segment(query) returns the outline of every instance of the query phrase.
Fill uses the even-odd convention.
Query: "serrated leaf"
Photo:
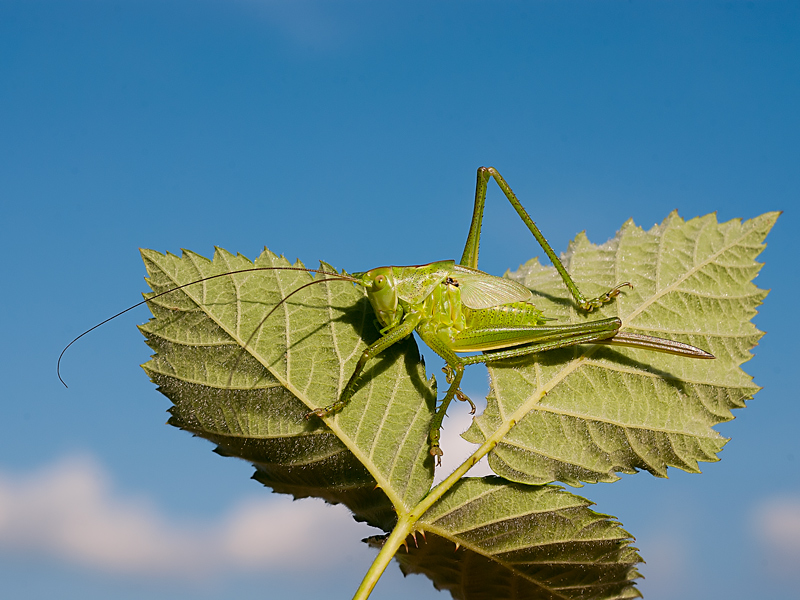
[[[588,315],[577,310],[554,269],[531,261],[509,276],[538,293],[535,303],[560,323],[577,323],[602,317],[619,316],[624,330],[685,342],[711,352],[716,360],[697,360],[650,351],[603,345],[585,345],[520,359],[489,364],[491,387],[487,409],[464,435],[469,442],[482,443],[508,424],[517,423],[488,456],[493,471],[510,480],[532,484],[560,481],[573,485],[618,479],[617,472],[631,473],[642,468],[658,476],[666,476],[668,465],[697,473],[699,461],[714,461],[726,441],[712,426],[733,418],[731,409],[742,408],[758,389],[741,367],[762,334],[750,321],[766,294],[752,283],[761,265],[754,260],[764,247],[762,242],[780,213],[769,213],[743,223],[737,219],[719,225],[714,214],[684,222],[675,212],[660,225],[646,232],[628,221],[616,237],[600,247],[590,243],[582,233],[572,244],[563,262],[587,297],[598,295],[626,280],[635,286],[598,311]]]
[[[517,600],[618,599],[640,597],[632,581],[640,576],[635,567],[641,560],[631,543],[633,538],[611,518],[588,509],[590,501],[563,491],[556,486],[529,486],[509,483],[499,478],[463,478],[418,521],[417,527],[425,532],[407,540],[407,551],[401,548],[395,557],[404,573],[422,573],[429,577],[438,590],[448,590],[456,600]]]
[[[222,276],[174,291],[149,303],[155,318],[140,328],[156,354],[143,368],[174,405],[170,423],[217,443],[219,452],[250,460],[257,468],[256,478],[279,492],[290,493],[296,497],[315,496],[346,504],[358,518],[388,531],[396,519],[396,510],[413,507],[430,488],[433,472],[427,438],[435,396],[412,338],[391,348],[369,364],[348,407],[325,421],[305,418],[310,410],[336,401],[368,342],[378,339],[372,312],[362,290],[349,282],[336,281],[312,285],[284,302],[276,313],[262,323],[265,314],[289,294],[315,278],[303,271],[268,270]],[[266,251],[254,262],[218,249],[212,261],[187,251],[180,257],[142,250],[154,294],[217,274],[257,267],[290,266],[287,260]]]
[[[310,409],[328,405],[338,398],[365,346],[379,337],[364,291],[340,280],[313,285],[290,297],[266,322],[264,316],[290,294],[315,279],[309,273],[294,271],[229,272],[254,267],[247,259],[218,250],[212,262],[188,251],[181,257],[143,251],[154,293],[213,275],[226,274],[152,300],[153,320],[141,328],[156,354],[144,369],[174,403],[170,423],[214,441],[222,454],[244,458],[256,465],[256,478],[277,491],[345,503],[358,518],[392,533],[356,596],[363,599],[407,533],[415,529],[427,532],[427,542],[398,557],[407,572],[422,572],[457,598],[627,598],[639,596],[633,584],[639,558],[619,524],[588,509],[589,502],[552,486],[529,486],[557,479],[571,484],[614,480],[617,473],[645,469],[664,476],[669,465],[696,471],[698,461],[715,459],[725,440],[713,430],[758,389],[740,367],[761,335],[749,321],[765,294],[751,283],[760,265],[754,261],[777,213],[744,223],[733,221],[719,226],[712,215],[685,223],[675,214],[647,233],[628,222],[617,238],[598,248],[580,235],[570,248],[566,264],[587,296],[597,295],[628,279],[636,286],[590,317],[577,312],[558,275],[532,261],[514,276],[536,292],[546,315],[566,324],[619,315],[626,330],[684,341],[715,353],[716,361],[701,361],[627,348],[584,346],[490,365],[492,388],[488,408],[464,436],[485,443],[481,454],[499,442],[490,455],[490,465],[506,478],[458,479],[480,455],[474,455],[442,484],[430,491],[433,467],[426,440],[436,397],[411,338],[369,361],[349,406],[323,423],[305,418]],[[290,263],[266,251],[254,265],[287,267]]]

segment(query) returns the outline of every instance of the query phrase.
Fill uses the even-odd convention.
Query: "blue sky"
[[[0,448],[0,578],[10,598],[351,597],[373,554],[357,541],[373,531],[351,522],[342,510],[311,501],[289,502],[252,482],[248,464],[214,455],[210,444],[165,425],[168,404],[138,367],[150,354],[135,326],[149,318],[144,307],[94,332],[72,347],[63,365],[68,391],[56,380],[55,361],[62,347],[79,332],[139,299],[145,287],[138,247],[177,252],[184,247],[209,256],[215,245],[253,257],[264,246],[313,266],[319,258],[354,272],[384,264],[414,264],[459,257],[467,234],[477,166],[497,166],[559,252],[581,230],[602,244],[630,217],[647,229],[674,209],[687,218],[716,211],[720,221],[785,210],[768,240],[758,285],[772,290],[755,321],[767,333],[745,367],[763,389],[735,420],[718,428],[733,440],[701,476],[673,470],[667,481],[643,473],[577,491],[623,521],[647,561],[639,587],[648,599],[797,597],[800,550],[800,403],[792,380],[797,360],[797,215],[800,181],[800,4],[789,2],[464,2],[68,1],[0,1],[0,230],[8,262],[2,297]],[[497,275],[541,252],[496,190],[487,209],[480,267]],[[393,566],[372,597],[443,597],[422,577],[402,578]],[[486,395],[486,370],[474,366],[465,387],[473,398]],[[467,423],[454,416],[447,433]]]

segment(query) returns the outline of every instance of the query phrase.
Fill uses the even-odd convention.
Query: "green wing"
[[[453,273],[453,278],[458,284],[460,291],[462,303],[470,309],[484,309],[520,301],[530,301],[532,297],[531,290],[512,280],[490,275],[478,270],[456,264]]]

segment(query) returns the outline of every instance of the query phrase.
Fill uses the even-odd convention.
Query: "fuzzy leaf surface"
[[[449,591],[456,600],[558,600],[591,598],[607,600],[640,597],[632,581],[639,576],[635,565],[642,561],[631,544],[633,538],[611,518],[589,509],[590,501],[565,492],[556,486],[532,486],[508,483],[497,477],[463,478],[423,516],[417,526],[426,534],[407,539],[408,552],[401,548],[396,557],[404,573],[422,573],[430,578],[437,589]]]
[[[367,366],[349,406],[323,421],[305,417],[311,409],[326,406],[338,398],[366,345],[380,337],[373,324],[374,317],[362,289],[342,280],[311,285],[287,300],[264,322],[264,315],[292,292],[315,278],[304,271],[266,270],[223,276],[171,292],[148,303],[155,317],[140,328],[156,355],[142,367],[172,403],[170,423],[216,443],[221,454],[242,458],[256,465],[255,478],[276,491],[300,497],[313,496],[347,505],[357,518],[388,531],[394,525],[396,510],[412,508],[430,488],[434,470],[426,439],[435,398],[413,338],[390,348]],[[289,261],[266,251],[254,262],[218,249],[212,261],[186,250],[182,257],[142,250],[153,292],[162,292],[210,276],[256,267],[290,267]],[[323,263],[322,270],[335,271]]]
[[[543,267],[534,259],[509,276],[538,293],[534,303],[558,323],[578,323],[605,317],[619,317],[624,324],[622,330],[685,342],[715,354],[715,360],[702,360],[619,346],[585,345],[489,364],[491,387],[487,408],[463,436],[469,441],[481,444],[506,423],[517,423],[489,455],[490,466],[497,474],[513,481],[531,484],[559,481],[574,485],[618,479],[617,472],[631,473],[641,469],[666,477],[668,465],[698,473],[698,461],[715,461],[726,440],[712,426],[734,418],[730,410],[743,407],[758,389],[741,367],[762,335],[750,321],[767,293],[751,283],[762,266],[754,260],[764,248],[763,241],[780,213],[768,213],[746,222],[735,220],[719,224],[714,214],[685,221],[675,213],[647,232],[628,220],[615,238],[600,246],[592,245],[582,233],[572,243],[563,262],[586,297],[597,296],[627,280],[634,286],[594,313],[579,312],[553,267]]]

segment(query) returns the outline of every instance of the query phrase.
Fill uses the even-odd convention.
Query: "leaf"
[[[300,497],[315,496],[347,505],[357,518],[388,531],[396,519],[395,509],[412,507],[429,491],[433,473],[427,438],[436,390],[428,381],[413,339],[405,340],[370,362],[348,407],[324,421],[305,418],[311,409],[328,405],[337,399],[367,344],[379,336],[373,325],[374,317],[362,290],[343,280],[309,286],[280,305],[279,310],[262,324],[265,315],[287,295],[315,278],[303,271],[265,270],[224,276],[176,290],[149,303],[155,318],[140,328],[156,355],[142,368],[174,403],[170,423],[217,443],[218,452],[250,460],[257,468],[256,478],[277,491]],[[289,262],[266,251],[254,262],[218,249],[212,261],[187,251],[180,257],[142,250],[153,292],[161,292],[205,277],[255,267],[289,267]]]
[[[612,518],[590,511],[590,502],[551,485],[530,485],[558,480],[575,485],[588,481],[614,481],[618,473],[645,469],[664,476],[669,465],[695,471],[698,461],[713,460],[726,441],[712,429],[758,390],[741,368],[761,335],[749,321],[765,294],[751,283],[760,266],[755,260],[777,213],[746,222],[717,223],[713,215],[685,223],[675,214],[647,233],[629,222],[615,239],[598,248],[579,235],[565,260],[582,290],[596,296],[628,279],[636,286],[590,316],[578,312],[555,271],[529,261],[513,277],[536,292],[536,305],[563,324],[619,315],[625,330],[687,342],[713,352],[718,358],[702,361],[622,347],[587,345],[489,365],[492,389],[487,409],[464,436],[483,446],[440,485],[431,490],[433,467],[426,440],[437,395],[411,337],[369,361],[349,405],[326,421],[306,418],[310,410],[336,401],[366,346],[380,337],[363,290],[333,276],[286,270],[289,262],[266,251],[254,262],[218,249],[212,262],[188,251],[182,257],[142,251],[155,294],[207,277],[219,276],[155,298],[149,303],[155,318],[141,328],[156,355],[143,368],[173,402],[170,423],[213,441],[220,453],[249,460],[256,466],[255,478],[277,491],[345,503],[357,518],[390,532],[355,598],[366,598],[386,565],[411,531],[424,531],[427,539],[396,556],[405,572],[421,572],[459,599],[575,598],[631,598],[639,595],[633,584],[639,559],[628,535]],[[466,469],[491,448],[490,466],[504,478],[463,479]],[[322,278],[334,280],[303,287]]]
[[[625,280],[634,285],[596,313],[580,314],[554,269],[532,260],[510,276],[539,294],[533,302],[559,323],[577,323],[602,317],[620,316],[624,330],[681,341],[712,352],[716,360],[700,360],[616,346],[586,345],[489,365],[491,388],[487,408],[464,435],[468,441],[480,444],[517,423],[489,455],[489,464],[496,473],[510,480],[536,485],[557,480],[577,486],[584,482],[615,481],[617,472],[632,473],[642,468],[658,476],[666,476],[668,465],[698,473],[698,461],[715,461],[726,440],[712,426],[734,418],[730,410],[743,407],[758,389],[741,367],[762,334],[750,322],[766,293],[751,283],[761,266],[755,259],[764,247],[762,242],[780,213],[769,213],[743,223],[739,219],[718,225],[714,214],[684,222],[675,212],[660,225],[646,232],[629,221],[608,243],[595,247],[581,233],[571,245],[564,264],[587,296],[599,295]]]
[[[533,486],[509,484],[498,477],[463,478],[419,520],[418,527],[426,534],[407,539],[407,552],[401,548],[395,557],[404,573],[422,573],[429,577],[437,589],[450,591],[454,598],[461,600],[534,599],[560,600],[584,598],[615,599],[640,597],[632,582],[640,575],[634,566],[642,560],[630,544],[633,538],[612,519],[589,509],[590,502],[553,486]]]

